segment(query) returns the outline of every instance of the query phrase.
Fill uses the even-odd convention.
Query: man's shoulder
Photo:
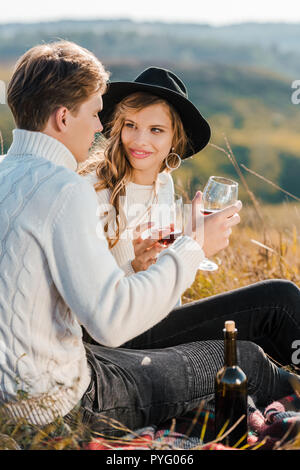
[[[71,205],[84,204],[86,200],[90,203],[90,200],[95,198],[93,187],[91,185],[74,171],[63,166],[56,165],[49,161],[45,165],[41,165],[38,170],[38,174],[33,175],[37,183],[37,188],[35,192],[35,200],[38,199],[38,206],[44,210],[50,210],[54,207],[63,205],[68,200]]]
[[[53,191],[58,191],[63,187],[68,185],[85,183],[83,181],[75,171],[61,165],[58,165],[49,160],[39,156],[33,155],[29,155],[23,158],[20,158],[9,155],[1,155],[0,158],[1,169],[9,173],[8,183],[12,184],[17,180],[20,191],[26,191],[30,187],[35,192],[39,193],[39,191],[48,190],[48,192],[52,186]]]
[[[89,214],[97,213],[98,205],[96,195],[94,190],[90,183],[73,171],[66,168],[59,167],[57,170],[41,190],[38,198],[39,202],[39,210],[45,210],[48,215],[47,219],[49,223],[60,223],[62,214],[64,214],[63,219],[68,213],[68,218],[74,220],[75,225],[82,215],[83,212],[87,218]]]
[[[48,173],[48,177],[45,181],[45,183],[57,187],[57,189],[61,188],[62,189],[67,186],[78,185],[89,188],[90,184],[77,174],[75,171],[65,167],[57,165],[49,161],[47,167],[43,170],[45,175],[45,169]]]

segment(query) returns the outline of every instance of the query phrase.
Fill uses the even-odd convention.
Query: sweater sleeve
[[[121,268],[124,272],[126,276],[131,276],[129,275],[135,274],[135,272],[133,268],[131,262],[132,264],[131,260],[128,260],[128,262],[121,266]]]
[[[109,347],[117,347],[147,330],[166,317],[174,307],[180,295],[194,280],[197,268],[204,255],[200,245],[187,236],[177,240],[172,246],[161,254],[157,263],[145,271],[126,277],[122,269],[120,269],[110,251],[100,223],[97,216],[98,207],[96,194],[90,184],[83,180],[66,186],[60,193],[55,205],[49,213],[44,231],[45,244],[44,249],[53,281],[61,296],[77,317],[79,321],[96,341]]]

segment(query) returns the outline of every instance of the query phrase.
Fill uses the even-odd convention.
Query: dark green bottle
[[[225,434],[243,415],[243,419],[239,423],[221,442],[226,445],[230,446],[241,447],[247,443],[247,378],[245,374],[237,364],[237,354],[236,343],[237,331],[234,321],[226,321],[224,331],[224,365],[217,373],[215,379],[215,437],[217,437],[225,425],[222,435]]]

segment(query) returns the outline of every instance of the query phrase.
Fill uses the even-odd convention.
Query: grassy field
[[[300,204],[286,203],[276,206],[270,205],[260,206],[264,221],[264,226],[252,206],[245,206],[240,213],[241,221],[240,225],[234,228],[229,247],[214,258],[219,265],[219,270],[212,273],[199,271],[193,284],[182,297],[185,302],[191,301],[250,284],[268,278],[282,278],[294,281],[300,288]]]

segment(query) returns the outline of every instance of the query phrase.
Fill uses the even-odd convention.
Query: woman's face
[[[131,110],[126,113],[123,127],[121,133],[121,140],[128,159],[133,169],[133,181],[139,184],[149,185],[153,183],[158,173],[163,161],[171,151],[173,136],[172,122],[166,105],[162,104],[154,104],[138,111]]]

